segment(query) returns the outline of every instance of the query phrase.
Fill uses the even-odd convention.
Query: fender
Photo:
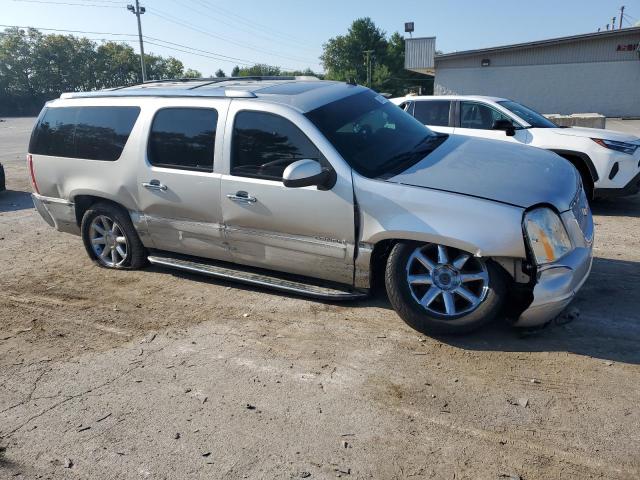
[[[420,187],[415,187],[362,177],[354,174],[355,193],[360,210],[359,242],[372,245],[384,240],[399,239],[438,243],[460,249],[480,257],[499,257],[526,258],[526,251],[522,229],[523,208],[470,196]]]
[[[599,180],[599,176],[595,167],[592,161],[588,155],[582,152],[569,150],[559,149],[546,149],[564,157],[566,155],[580,158],[584,163],[587,167],[591,175],[592,179],[594,183]]]

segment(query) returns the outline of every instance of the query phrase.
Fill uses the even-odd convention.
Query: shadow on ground
[[[7,191],[0,192],[0,213],[30,209],[34,208],[30,193],[21,191],[5,190]]]
[[[613,216],[640,217],[640,194],[632,196],[616,198],[602,199],[597,199],[591,204],[593,214],[599,216]]]
[[[536,352],[568,352],[613,361],[635,364],[640,364],[640,299],[640,263],[607,259],[596,258],[589,278],[570,307],[579,309],[580,316],[569,323],[561,323],[565,318],[552,322],[547,327],[535,332],[526,332],[513,328],[505,321],[499,321],[472,334],[459,337],[440,337],[441,342],[464,349],[485,351]],[[285,297],[296,296],[264,288],[254,287],[235,282],[151,266],[152,271],[166,273],[191,281],[213,283],[247,291],[259,291]],[[318,302],[336,305],[343,305],[353,308],[377,308],[392,309],[383,289],[377,288],[370,298],[354,302]]]
[[[503,322],[498,322],[474,334],[462,337],[444,337],[439,339],[445,343],[464,349],[484,351],[539,352],[567,352],[612,361],[634,364],[640,364],[640,280],[640,263],[596,258],[589,278],[569,308],[576,307],[580,313],[579,317],[570,323],[560,324],[555,321],[540,331],[527,335],[520,334]]]

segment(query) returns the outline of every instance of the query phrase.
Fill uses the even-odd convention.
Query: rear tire
[[[82,239],[89,257],[99,266],[105,268],[131,270],[142,268],[147,262],[147,252],[140,239],[126,210],[113,204],[105,202],[99,202],[90,207],[83,216],[81,226]]]
[[[461,250],[439,245],[413,242],[402,242],[395,245],[389,256],[385,276],[385,282],[389,299],[392,305],[401,318],[413,328],[425,334],[464,334],[475,330],[491,322],[502,310],[506,293],[506,287],[502,272],[492,262],[479,258]]]

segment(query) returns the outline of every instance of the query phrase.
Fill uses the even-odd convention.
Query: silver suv
[[[593,221],[576,169],[552,152],[495,141],[435,133],[396,106],[367,88],[337,82],[275,78],[247,78],[147,83],[138,86],[94,92],[65,94],[45,106],[32,133],[28,157],[36,207],[45,220],[60,231],[81,235],[88,254],[101,268],[136,269],[149,263],[231,279],[323,299],[355,299],[367,294],[376,281],[384,282],[391,303],[403,320],[424,333],[463,333],[482,326],[503,312],[516,326],[537,326],[550,321],[566,307],[589,274],[592,258]]]

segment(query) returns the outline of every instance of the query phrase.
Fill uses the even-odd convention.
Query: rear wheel
[[[118,269],[138,269],[146,264],[146,250],[142,244],[127,212],[112,204],[100,202],[90,207],[83,216],[81,227],[83,241],[88,254],[100,267]]]
[[[393,249],[388,260],[385,276],[385,281],[389,298],[395,310],[413,328],[427,334],[458,334],[470,332],[490,322],[500,311],[504,302],[505,286],[501,272],[492,263],[458,249],[436,244],[423,244],[412,242],[398,243]]]

